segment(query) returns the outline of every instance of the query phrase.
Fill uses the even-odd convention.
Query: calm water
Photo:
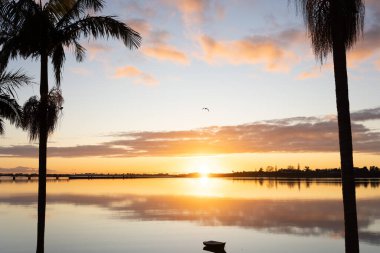
[[[121,252],[141,253],[202,252],[202,240],[215,240],[226,241],[226,253],[245,252],[279,252],[284,253],[309,252],[344,252],[344,226],[341,197],[341,185],[333,181],[304,182],[288,181],[212,179],[202,178],[200,179],[157,179],[52,181],[48,182],[48,190],[46,224],[46,252],[56,253],[73,252],[83,253],[106,252],[114,253]],[[15,182],[1,180],[0,185],[0,252],[35,252],[37,205],[37,182]],[[380,252],[380,190],[378,182],[363,182],[357,186],[358,216],[361,252]]]

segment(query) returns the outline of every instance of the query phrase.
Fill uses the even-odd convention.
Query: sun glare
[[[189,172],[192,172],[199,173],[199,174],[201,178],[207,178],[210,173],[211,173],[215,166],[213,163],[214,162],[211,157],[197,157],[191,160]]]
[[[198,171],[198,172],[202,178],[207,178],[209,173],[209,171],[207,167],[200,167]]]

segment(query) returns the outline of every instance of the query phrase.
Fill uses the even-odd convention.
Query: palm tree
[[[48,61],[50,57],[54,71],[56,83],[59,88],[61,80],[61,73],[65,57],[65,48],[72,49],[77,61],[82,61],[85,54],[85,49],[80,43],[80,38],[89,37],[96,39],[101,37],[106,38],[110,37],[122,40],[126,47],[132,49],[140,47],[141,38],[138,33],[112,16],[93,16],[104,7],[104,0],[50,0],[43,4],[41,0],[37,1],[31,0],[0,0],[0,44],[2,48],[0,55],[0,69],[5,67],[10,59],[19,57],[28,58],[39,58],[41,67],[40,78],[39,124],[38,128],[39,148],[39,184],[37,248],[37,252],[43,252],[46,202],[46,165],[48,132],[48,104],[49,96],[48,73]]]
[[[19,105],[15,99],[16,93],[16,88],[30,83],[30,78],[23,74],[19,71],[13,72],[6,72],[2,71],[0,74],[0,135],[4,134],[4,127],[2,118],[8,119],[12,125],[14,123],[17,127],[21,125],[21,118],[22,112]]]
[[[345,240],[346,252],[359,252],[359,246],[357,220],[355,188],[352,148],[352,138],[350,114],[349,103],[347,69],[346,56],[346,51],[351,49],[363,31],[365,7],[362,0],[295,0],[298,8],[302,11],[315,55],[322,62],[331,52],[333,57],[335,80],[337,111],[338,116],[339,142],[342,176],[342,188],[344,209],[345,227]]]

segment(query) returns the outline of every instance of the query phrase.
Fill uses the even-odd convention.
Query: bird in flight
[[[210,111],[209,108],[205,107],[204,107],[201,109],[209,112]]]

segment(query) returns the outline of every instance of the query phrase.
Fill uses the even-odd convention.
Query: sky
[[[114,0],[105,2],[105,8],[99,15],[115,15],[142,35],[142,46],[137,50],[129,50],[120,41],[83,39],[82,43],[87,49],[86,59],[80,63],[76,62],[69,48],[63,71],[62,90],[65,99],[63,113],[56,131],[48,140],[48,167],[50,171],[73,173],[90,172],[121,173],[145,173],[225,172],[260,169],[269,166],[286,167],[290,165],[315,168],[339,167],[339,161],[335,94],[333,68],[331,56],[321,65],[314,56],[302,17],[293,4],[287,0]],[[356,166],[380,165],[380,103],[378,97],[380,93],[380,1],[367,0],[364,33],[348,56],[348,71],[354,147],[354,161]],[[6,134],[0,137],[0,171],[20,170],[29,171],[38,167],[38,144],[28,140],[27,133],[6,124]],[[22,69],[34,78],[36,84],[20,89],[18,95],[21,104],[39,91],[39,61],[19,59],[10,63],[9,70]],[[50,88],[56,84],[50,69]]]

